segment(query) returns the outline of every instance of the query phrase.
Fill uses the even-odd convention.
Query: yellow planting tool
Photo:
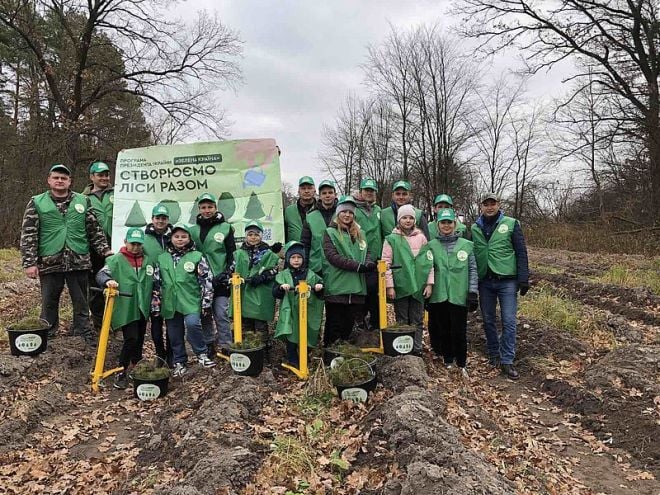
[[[299,309],[298,313],[299,323],[299,347],[298,351],[299,359],[299,368],[289,364],[282,363],[283,367],[290,370],[300,379],[305,380],[309,378],[308,363],[307,334],[307,304],[311,292],[308,283],[302,279],[296,289],[298,293],[299,303]]]
[[[233,273],[230,280],[231,284],[232,294],[233,331],[234,343],[238,343],[242,342],[242,336],[241,293],[241,286],[244,281],[238,273]],[[216,356],[228,361],[230,360],[230,356],[218,352]]]
[[[378,279],[378,291],[379,313],[379,347],[369,348],[362,348],[362,352],[367,352],[384,354],[383,340],[382,335],[382,330],[387,327],[386,289],[386,283],[385,274],[387,270],[387,263],[383,260],[379,260],[377,265]],[[392,265],[391,269],[398,268],[393,266]]]
[[[103,289],[92,287],[89,289],[93,291],[103,292],[105,296],[105,305],[94,370],[92,372],[92,392],[98,392],[102,380],[116,373],[123,371],[124,367],[120,367],[104,371],[105,360],[111,325],[112,315],[114,307],[114,298],[118,295],[129,297],[133,294],[120,292],[117,288],[111,287]]]

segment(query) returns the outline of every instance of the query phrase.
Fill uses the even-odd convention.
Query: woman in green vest
[[[466,363],[467,359],[467,313],[475,311],[478,306],[478,280],[476,260],[473,251],[473,244],[456,233],[456,216],[453,209],[443,209],[438,212],[438,236],[427,244],[420,253],[416,261],[417,267],[422,271],[431,265],[434,272],[433,286],[427,285],[425,293],[431,295],[428,299],[429,323],[429,334],[432,348],[437,355],[442,355],[446,368],[452,368],[456,364],[467,379]]]
[[[157,266],[154,272],[154,287],[152,303],[152,312],[162,315],[167,327],[167,337],[172,350],[174,367],[172,376],[181,376],[186,373],[187,356],[184,337],[186,337],[194,352],[200,365],[204,367],[213,367],[217,364],[208,356],[209,348],[204,338],[201,323],[202,312],[210,315],[213,296],[212,277],[208,262],[201,252],[196,250],[190,235],[189,226],[178,224],[173,227],[170,241],[166,251],[157,257]]]
[[[287,244],[285,252],[285,269],[277,274],[273,288],[274,297],[282,300],[278,314],[278,320],[275,333],[275,338],[281,338],[286,342],[287,358],[288,362],[296,367],[300,364],[298,352],[299,345],[299,296],[295,291],[300,281],[305,280],[309,286],[311,292],[307,302],[307,347],[316,347],[318,340],[323,313],[323,303],[320,297],[323,290],[323,284],[321,278],[308,267],[305,261],[305,248],[303,244],[294,241]]]
[[[387,298],[394,303],[394,307],[397,324],[416,326],[413,351],[417,355],[421,354],[423,342],[424,297],[430,295],[430,287],[433,283],[433,271],[429,269],[427,275],[419,281],[415,269],[415,259],[420,251],[428,242],[422,231],[416,227],[415,211],[412,205],[402,205],[397,212],[397,225],[391,234],[387,236],[384,242],[382,253],[382,259],[389,265],[396,265],[401,267],[394,271],[390,270],[386,271],[386,288]]]
[[[240,248],[235,253],[235,267],[233,271],[237,273],[245,280],[245,284],[241,288],[241,311],[243,331],[248,331],[260,333],[264,344],[269,345],[269,322],[274,319],[275,301],[272,292],[272,285],[278,270],[279,257],[268,244],[262,241],[264,227],[259,221],[253,220],[245,226],[245,239]],[[278,250],[282,248],[280,244]],[[229,307],[233,310],[233,305]]]
[[[113,329],[121,329],[123,336],[123,344],[119,358],[119,365],[125,370],[115,375],[113,386],[119,389],[124,389],[128,387],[128,370],[142,359],[142,354],[147,320],[150,314],[154,267],[154,260],[146,258],[143,253],[144,233],[140,228],[128,228],[124,245],[118,253],[107,258],[104,267],[97,273],[96,280],[99,287],[115,287],[123,292],[132,294],[131,297],[118,295],[115,299],[111,325]]]
[[[326,230],[323,243],[325,259],[323,273],[325,285],[325,304],[326,320],[324,334],[324,345],[327,346],[340,339],[347,340],[356,322],[364,319],[366,287],[365,273],[376,271],[377,265],[370,257],[366,240],[355,220],[356,201],[351,196],[344,196],[338,203],[336,210],[336,218]]]

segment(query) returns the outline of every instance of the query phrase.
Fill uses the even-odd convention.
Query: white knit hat
[[[399,222],[403,216],[404,216],[408,215],[414,217],[412,218],[416,218],[416,214],[415,209],[412,205],[407,204],[402,206],[401,205],[398,209],[397,214],[397,222]]]

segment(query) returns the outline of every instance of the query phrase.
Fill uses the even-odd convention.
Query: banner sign
[[[170,214],[170,223],[194,224],[198,213],[196,198],[206,191],[216,196],[218,209],[234,227],[237,241],[243,240],[245,224],[256,219],[264,225],[263,241],[270,243],[284,241],[284,233],[280,170],[278,149],[274,139],[256,139],[157,146],[123,150],[117,156],[114,191],[113,230],[113,249],[116,253],[122,245],[128,227],[144,227],[151,222],[151,211],[156,204],[163,203],[168,207]]]

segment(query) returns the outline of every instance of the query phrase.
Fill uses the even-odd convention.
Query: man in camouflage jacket
[[[52,165],[47,179],[49,190],[31,198],[24,214],[20,244],[24,271],[29,278],[40,278],[42,301],[41,317],[50,323],[49,337],[55,337],[59,322],[59,301],[65,282],[73,304],[73,335],[81,335],[89,345],[94,340],[90,325],[88,300],[88,273],[91,268],[90,248],[104,257],[112,254],[104,233],[93,212],[88,198],[71,190],[71,171],[62,164]]]

